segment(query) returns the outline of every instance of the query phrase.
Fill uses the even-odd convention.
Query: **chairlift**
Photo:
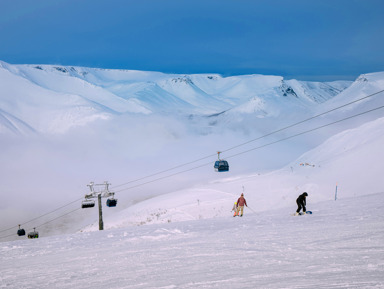
[[[111,198],[112,199],[107,199],[106,204],[108,207],[116,207],[117,201],[117,199]]]
[[[220,153],[222,152],[217,152],[218,154],[218,159],[219,160],[215,161],[214,167],[215,171],[220,172],[224,172],[229,171],[229,165],[227,161],[225,160],[221,160],[220,157]]]
[[[18,228],[17,235],[20,236],[24,236],[25,234],[25,230],[21,228],[20,227],[22,225],[19,225],[19,229]]]
[[[38,231],[37,233],[34,227],[34,231],[29,233],[28,234],[28,238],[30,239],[39,238],[39,236]]]
[[[87,199],[83,200],[85,201],[82,201],[82,208],[91,208],[95,206],[95,201]]]

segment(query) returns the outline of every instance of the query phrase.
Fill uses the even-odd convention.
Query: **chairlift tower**
[[[94,182],[91,182],[91,183],[87,185],[90,189],[91,193],[85,195],[85,199],[82,204],[82,208],[87,208],[94,207],[94,201],[91,199],[98,199],[99,221],[99,230],[103,230],[104,228],[103,223],[101,198],[111,198],[107,200],[107,206],[111,207],[115,207],[117,202],[117,201],[114,197],[114,192],[109,192],[109,185],[111,184],[106,181],[102,184],[94,184]]]

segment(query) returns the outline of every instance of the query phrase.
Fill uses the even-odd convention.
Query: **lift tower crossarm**
[[[85,197],[86,199],[97,198],[98,198],[99,194],[102,198],[114,197],[115,192],[111,192],[110,193],[109,188],[110,183],[106,182],[105,182],[102,184],[94,184],[92,181],[91,183],[87,185],[90,189],[91,193],[90,194],[86,194]],[[95,186],[100,187],[100,186],[104,186],[104,189],[95,191]]]

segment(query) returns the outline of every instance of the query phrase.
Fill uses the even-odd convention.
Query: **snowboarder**
[[[248,207],[246,201],[244,197],[244,196],[243,192],[237,201],[237,214],[238,216],[240,212],[240,217],[244,216],[243,215],[244,205]]]
[[[232,211],[234,211],[234,214],[233,216],[234,218],[237,214],[237,202],[236,200],[233,206]]]
[[[308,196],[307,192],[305,192],[299,196],[296,201],[296,202],[298,206],[298,208],[295,214],[295,215],[299,215],[301,209],[303,210],[303,214],[306,214],[306,197]]]

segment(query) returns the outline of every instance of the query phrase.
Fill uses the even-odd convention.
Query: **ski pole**
[[[252,212],[257,213],[257,212],[253,210],[253,209],[248,206],[246,207],[249,208]]]

